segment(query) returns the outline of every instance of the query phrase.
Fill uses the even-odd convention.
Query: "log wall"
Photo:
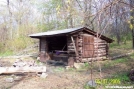
[[[40,51],[39,55],[41,63],[42,62],[47,62],[45,61],[51,59],[48,53],[48,48],[46,38],[40,38]]]
[[[43,51],[47,51],[47,42],[45,38],[40,38],[40,52]]]
[[[76,61],[79,61],[80,62],[81,59],[82,59],[82,43],[83,43],[83,40],[82,40],[82,34],[83,34],[83,32],[79,32],[72,35],[68,36],[68,38],[67,38],[67,48],[69,52],[69,55],[71,55],[72,57],[75,57]],[[71,36],[73,37],[73,40],[74,40],[74,44],[73,44],[73,41],[72,41]],[[76,48],[76,52],[75,52],[75,48]],[[75,44],[75,46],[74,45]],[[75,47],[75,48],[74,48]]]
[[[71,57],[75,57],[76,62],[82,62],[83,58],[85,63],[86,59],[87,59],[88,62],[90,58],[94,58],[94,60],[97,56],[99,59],[98,59],[96,60],[100,60],[100,58],[104,57],[107,57],[108,53],[108,43],[104,40],[94,37],[94,36],[87,33],[81,32],[80,32],[67,36],[67,51],[69,52],[69,56]],[[40,52],[43,52],[41,51],[45,52],[44,58],[47,59],[49,59],[50,58],[47,52],[48,52],[47,42],[45,38],[41,38],[40,41]],[[90,52],[94,55],[92,57],[90,54]],[[83,56],[84,53],[84,55],[88,55],[90,56]],[[73,41],[72,41],[71,36],[73,39]],[[43,57],[42,60],[44,60]],[[74,44],[73,42],[74,41]]]
[[[72,40],[71,41],[71,36],[68,36],[67,41],[67,50],[72,53],[76,52],[75,51]]]
[[[94,37],[94,39],[95,40],[91,43],[86,44],[88,45],[84,45],[88,47],[87,48],[93,47],[90,49],[92,50],[88,49],[89,51],[87,54],[88,56],[90,52],[91,51],[92,51],[91,54],[93,51],[93,56],[92,56],[95,60],[97,56],[99,58],[96,60],[101,60],[101,58],[106,58],[108,54],[108,44],[105,40],[99,39],[96,37]],[[81,55],[83,55],[85,50],[83,50],[84,48],[83,42],[85,42],[83,40],[84,36],[89,37],[90,40],[90,37],[93,37],[92,35],[85,33],[80,33],[82,34],[78,34],[77,39],[77,43],[78,41],[77,46],[78,54],[79,54],[76,58],[76,59],[81,61],[81,63],[84,58],[84,63],[87,58],[87,61],[91,61],[88,59],[91,59],[91,55],[90,57],[85,57]],[[93,45],[95,46],[90,46]]]
[[[102,57],[107,56],[108,53],[107,48],[107,42],[101,39],[94,37],[94,51],[95,49],[94,53],[94,57]]]

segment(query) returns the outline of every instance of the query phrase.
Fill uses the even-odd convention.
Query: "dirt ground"
[[[7,82],[6,79],[8,78],[12,78],[14,75],[0,75],[0,89],[88,89],[83,87],[87,84],[87,82],[91,80],[91,72],[90,68],[85,65],[86,66],[77,70],[72,68],[68,69],[70,70],[65,69],[65,67],[59,66],[53,66],[47,65],[47,72],[45,72],[49,75],[45,78],[42,78],[38,76],[34,73],[22,74],[21,75],[15,74],[16,77],[17,76],[22,77],[18,80],[13,81],[15,82]],[[113,62],[108,60],[105,61],[95,62],[93,68],[93,79],[100,78],[99,69],[99,64],[101,64],[102,70],[102,78],[106,78],[112,76],[112,75],[121,71],[127,71],[133,68],[134,68],[134,58],[129,58],[129,57],[125,59],[129,59],[130,59],[128,63],[126,60],[125,64],[117,61]],[[8,58],[6,59],[0,59],[0,66],[11,66],[16,59]],[[30,61],[28,60],[33,60],[33,58],[29,58],[30,57],[26,58],[22,58],[24,59]],[[98,87],[97,89],[99,89]],[[114,52],[115,54],[115,51]]]
[[[38,76],[35,73],[21,74],[22,75],[16,74],[16,76],[20,76],[22,78],[19,80],[15,80],[14,82],[10,82],[12,83],[6,81],[7,78],[10,78],[15,75],[0,75],[0,89],[84,89],[84,85],[91,79],[90,75],[91,73],[89,69],[90,68],[82,68],[78,70],[72,68],[68,70],[65,69],[65,67],[57,66],[53,66],[47,65],[47,72],[46,72],[48,75],[45,79]],[[102,72],[103,78],[110,76],[118,71],[127,70],[130,68],[126,66],[128,65],[118,64],[115,66],[114,66],[103,68],[103,65],[102,68]],[[106,61],[102,61],[98,63],[97,62],[94,66],[93,75],[94,79],[99,78],[99,69],[97,65],[100,64],[102,65],[108,62]],[[3,65],[4,66],[11,66],[13,61],[9,62],[8,59],[3,60],[5,61],[0,61]],[[130,65],[134,65],[134,64],[132,64]]]
[[[37,75],[36,73],[30,73],[24,74],[18,75],[20,74],[15,74],[16,77],[17,76],[21,77],[21,79],[20,80],[16,80],[13,82],[7,82],[6,79],[11,78],[13,77],[11,76],[14,76],[15,75],[4,75],[0,75],[0,89],[83,89],[83,87],[86,83],[87,82],[90,80],[90,75],[89,71],[83,70],[77,71],[74,69],[70,70],[66,70],[65,67],[57,66],[49,66],[51,65],[47,66],[47,72],[46,72],[48,75],[45,79],[38,76]],[[11,66],[13,61],[8,61],[8,59],[3,60],[5,61],[1,60],[0,59],[0,63],[3,65],[1,66]]]

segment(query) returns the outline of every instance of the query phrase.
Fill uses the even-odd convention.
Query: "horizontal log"
[[[102,54],[106,54],[106,50],[105,52],[98,51],[100,52],[95,51],[94,54],[100,54],[98,55]]]
[[[94,41],[94,43],[105,43],[106,45],[106,42],[99,41],[99,42]]]
[[[68,49],[68,51],[76,51],[73,49]]]
[[[106,47],[94,47],[95,50],[99,50],[97,49],[102,50],[106,50]]]
[[[70,50],[70,52],[68,49],[68,53],[71,54],[75,54],[75,51]]]
[[[98,40],[103,40],[101,39],[96,37],[93,39]]]
[[[97,57],[106,56],[106,52],[105,54],[94,54],[94,57]]]
[[[95,54],[94,57],[98,57],[96,56],[100,57],[105,56],[108,54]]]
[[[82,47],[82,44],[78,44],[79,47]]]
[[[94,41],[94,43],[105,43],[107,42],[101,41]]]
[[[73,46],[73,43],[67,43],[68,46]]]
[[[68,49],[74,49],[74,47],[72,46],[68,46]]]
[[[67,50],[76,50],[74,48],[70,48]]]
[[[80,40],[84,40],[81,38],[77,39]]]
[[[108,43],[83,43],[86,45],[106,45]]]
[[[106,53],[106,51],[94,51],[94,53]]]
[[[79,50],[80,49],[76,50],[79,52],[77,53],[82,53],[83,50]]]
[[[106,50],[103,50],[99,49],[97,50],[98,49],[94,50],[94,52],[106,52]]]
[[[78,42],[83,42],[83,40],[78,40]]]
[[[0,67],[0,74],[6,74],[19,73],[32,72],[37,72],[35,73],[40,72],[46,72],[46,66],[41,66],[43,67]]]
[[[106,44],[108,43],[100,42],[94,42],[94,44]]]
[[[112,60],[123,57],[128,56],[134,53],[132,50],[131,52],[119,55],[111,57],[108,59]]]
[[[96,61],[100,61],[108,59],[105,57],[98,57],[96,58],[82,58],[82,62],[87,62]]]
[[[95,48],[99,47],[97,48],[106,48],[106,45],[101,45],[99,46],[94,46]]]
[[[94,41],[105,41],[105,40],[94,38]]]
[[[82,47],[79,47],[78,50],[82,50]]]
[[[94,51],[106,51],[106,48],[94,48]]]

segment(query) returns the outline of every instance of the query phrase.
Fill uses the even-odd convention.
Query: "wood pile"
[[[46,71],[46,66],[40,65],[42,66],[37,65],[35,61],[31,61],[27,62],[21,60],[17,60],[13,65],[14,66],[8,67],[0,67],[0,74],[7,74],[20,73],[30,73],[28,72],[33,73],[45,73]]]
[[[34,67],[38,66],[35,61],[29,61],[27,62],[20,59],[21,60],[18,60],[13,63],[13,67],[23,67],[27,66],[30,67]]]

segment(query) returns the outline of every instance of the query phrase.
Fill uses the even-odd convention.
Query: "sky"
[[[0,0],[0,5],[6,5],[6,0]]]

